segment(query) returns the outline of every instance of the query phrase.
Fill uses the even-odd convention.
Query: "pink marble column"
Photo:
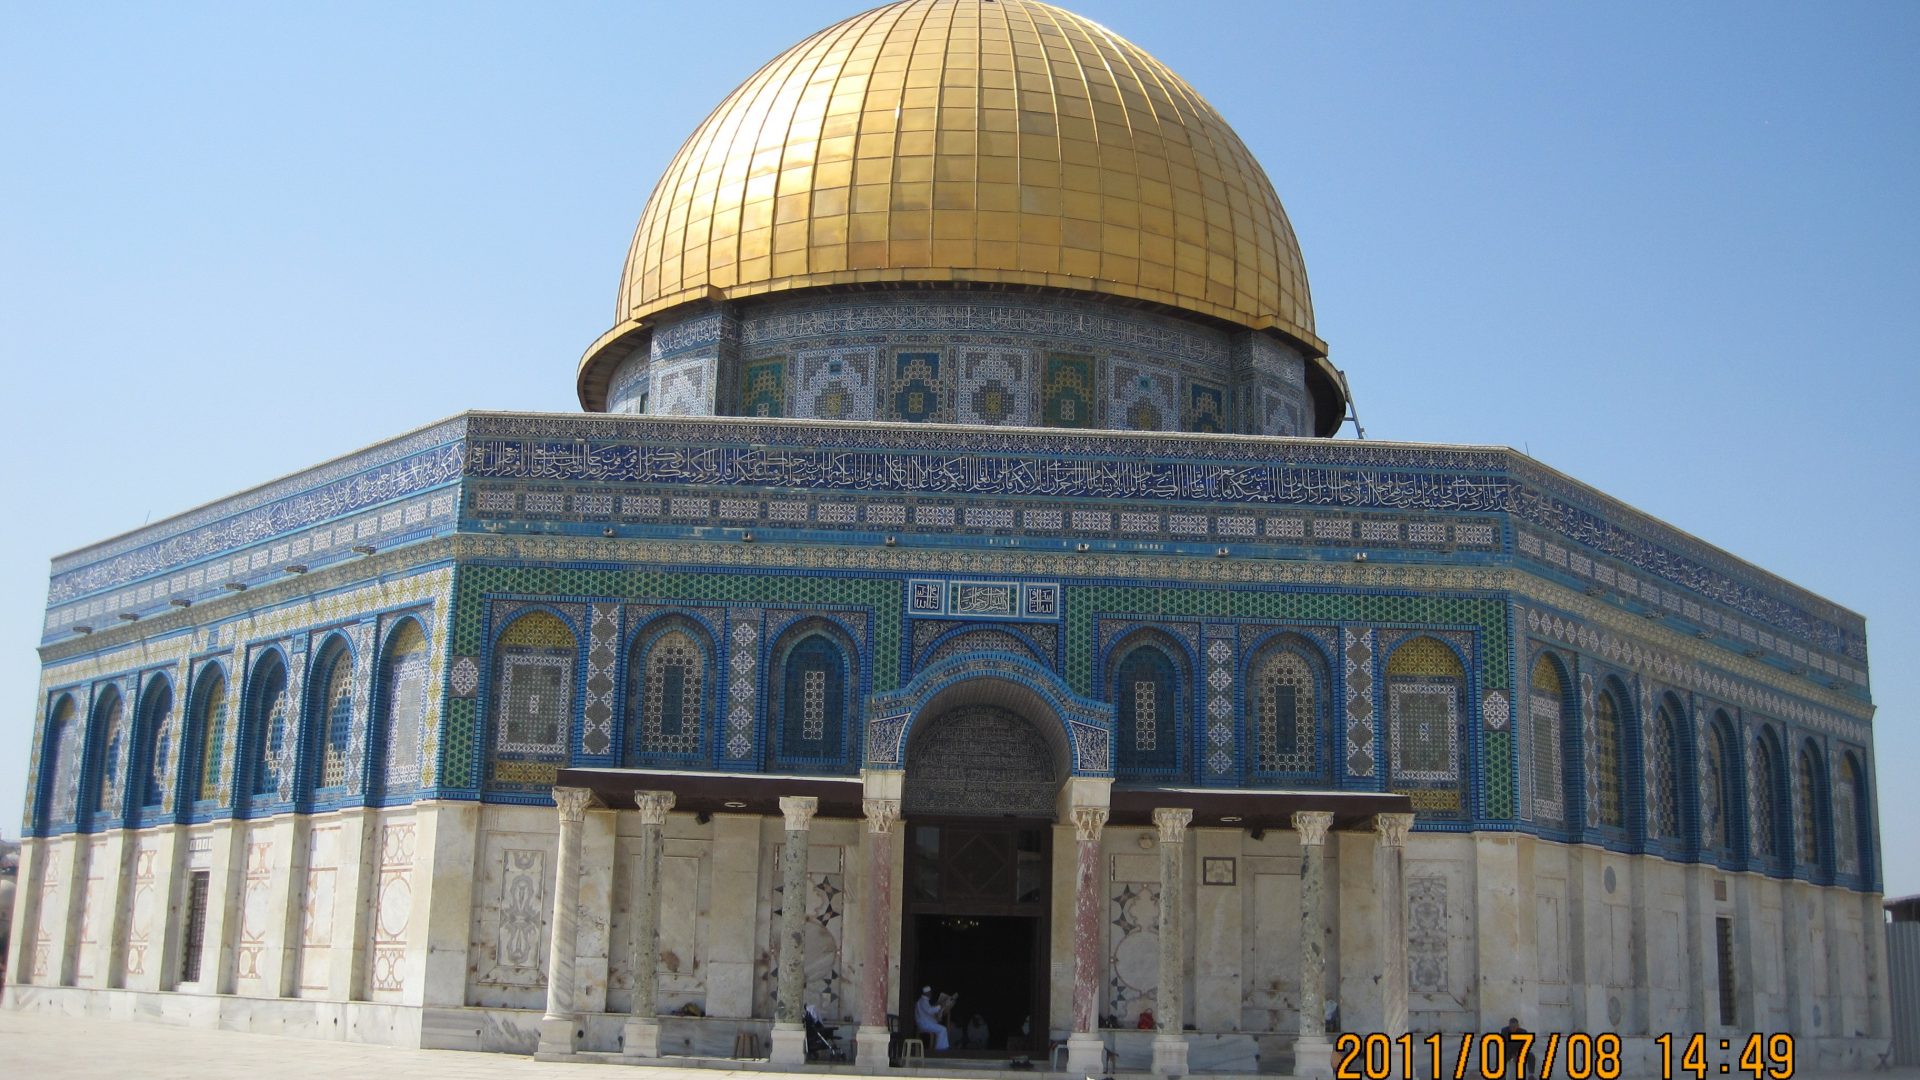
[[[1072,996],[1072,1030],[1068,1042],[1067,1072],[1083,1075],[1100,1075],[1103,1071],[1104,1042],[1097,1027],[1096,997],[1101,977],[1099,954],[1100,915],[1103,901],[1100,892],[1101,834],[1110,812],[1103,806],[1073,806],[1070,811],[1076,834],[1075,914],[1073,927],[1074,977]]]
[[[884,1068],[887,1064],[889,1037],[886,1024],[891,963],[890,942],[895,916],[892,893],[893,859],[892,829],[900,814],[901,801],[894,798],[865,798],[862,805],[867,825],[866,847],[865,962],[862,989],[861,1025],[856,1035],[856,1060],[864,1067]]]

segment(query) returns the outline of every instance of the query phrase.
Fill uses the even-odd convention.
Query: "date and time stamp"
[[[1402,1080],[1410,1076],[1479,1080],[1616,1080],[1626,1076],[1622,1037],[1611,1033],[1538,1034],[1531,1033],[1400,1036],[1348,1032],[1336,1036],[1333,1058],[1335,1080]],[[1753,1080],[1790,1080],[1795,1074],[1795,1043],[1792,1034],[1751,1034],[1737,1038],[1664,1033],[1649,1040],[1659,1052],[1659,1080],[1706,1080],[1710,1077],[1749,1077]],[[1639,1080],[1645,1069],[1636,1069],[1630,1077]]]

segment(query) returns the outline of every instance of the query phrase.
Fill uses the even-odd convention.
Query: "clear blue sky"
[[[1078,6],[1180,71],[1225,114],[1269,170],[1304,245],[1322,335],[1350,375],[1369,434],[1380,438],[1508,444],[1868,616],[1889,893],[1920,892],[1920,664],[1915,355],[1920,323],[1920,4],[1324,4],[1080,0]],[[0,420],[24,467],[4,473],[0,634],[0,830],[17,835],[37,669],[35,653],[48,557],[469,407],[571,410],[574,362],[610,321],[616,278],[634,223],[661,167],[704,114],[762,61],[859,5],[728,1],[708,4],[12,5],[0,18]]]

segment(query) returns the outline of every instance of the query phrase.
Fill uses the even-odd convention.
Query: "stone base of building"
[[[539,1010],[469,1007],[432,1007],[303,999],[267,999],[179,992],[157,992],[13,984],[6,987],[0,1006],[17,1012],[106,1019],[395,1046],[538,1055],[544,1018]],[[753,1034],[763,1049],[772,1047],[773,1022],[767,1020],[661,1016],[658,1021],[659,1064],[752,1071],[782,1068],[764,1059],[731,1058],[738,1034]],[[1294,1076],[1317,1076],[1314,1052],[1282,1036],[1188,1032],[1183,1075],[1252,1076],[1292,1053]],[[1890,1046],[1888,1038],[1808,1037],[1795,1040],[1795,1071],[1841,1072],[1871,1069]],[[1103,1067],[1083,1071],[1070,1060],[1065,1076],[1155,1072],[1158,1036],[1152,1031],[1107,1031],[1087,1041]],[[593,1012],[575,1019],[578,1047],[574,1052],[538,1056],[572,1060],[622,1061],[621,1041],[631,1016]],[[1623,1038],[1624,1075],[1658,1075],[1660,1049],[1650,1037]],[[885,1031],[856,1035],[859,1052],[854,1068],[836,1065],[831,1072],[888,1072]],[[1710,1070],[1723,1059],[1733,1064],[1743,1032],[1724,1031],[1735,1043],[1735,1054],[1708,1053]],[[1448,1045],[1458,1046],[1458,1034],[1447,1035]]]

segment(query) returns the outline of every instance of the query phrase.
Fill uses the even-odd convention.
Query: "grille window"
[[[180,981],[184,983],[198,983],[200,977],[207,911],[209,880],[209,871],[194,871],[191,875],[186,913],[186,923],[181,956]]]
[[[1732,918],[1718,917],[1716,921],[1716,941],[1718,980],[1718,1000],[1719,1022],[1721,1026],[1731,1027],[1736,1025],[1736,1010],[1732,937],[1733,927]]]

